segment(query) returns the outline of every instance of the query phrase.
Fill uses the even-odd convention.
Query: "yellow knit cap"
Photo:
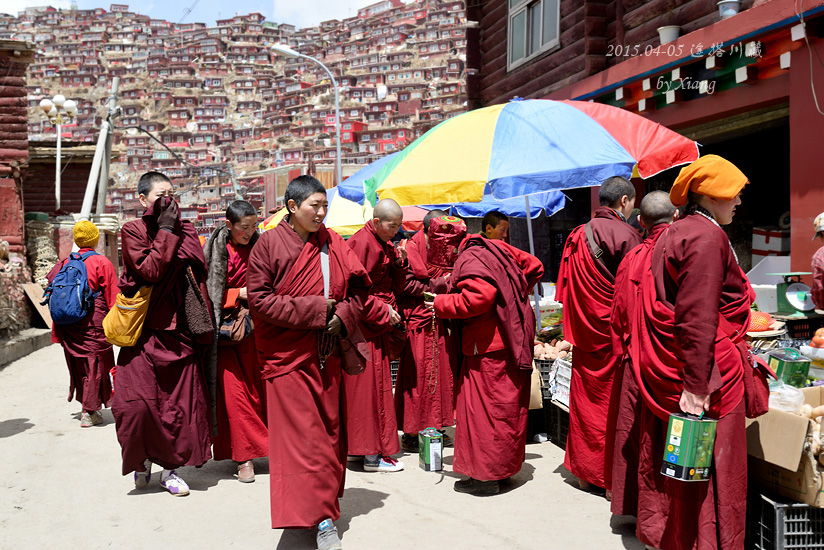
[[[77,222],[73,228],[73,238],[78,247],[83,248],[94,248],[98,244],[99,238],[99,231],[96,225],[89,221],[84,220]]]

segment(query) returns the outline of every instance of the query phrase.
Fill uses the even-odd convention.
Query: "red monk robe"
[[[641,284],[642,300],[636,309],[631,336],[639,344],[631,348],[633,368],[640,373],[642,402],[637,535],[641,542],[665,550],[743,548],[746,511],[747,469],[743,375],[744,359],[719,327],[719,311],[738,330],[744,332],[749,325],[750,306],[754,294],[737,262],[725,232],[701,214],[693,213],[676,222],[661,236],[652,253]],[[679,400],[683,389],[699,395],[711,395],[708,417],[719,418],[710,482],[685,483],[660,475],[668,413],[680,411]]]
[[[373,220],[368,220],[364,227],[354,234],[347,243],[357,259],[365,268],[372,283],[369,289],[361,320],[361,328],[370,348],[371,358],[364,373],[354,376],[343,373],[343,386],[347,405],[346,423],[350,455],[375,455],[390,456],[400,451],[397,422],[391,381],[390,360],[390,334],[392,330],[389,306],[397,310],[396,293],[402,292],[406,277],[406,267],[398,265],[399,259],[394,246],[379,239],[374,229]]]
[[[306,243],[284,219],[278,225],[261,236],[251,253],[247,275],[247,289],[250,308],[256,323],[254,332],[267,393],[271,514],[273,528],[310,528],[329,517],[334,521],[340,517],[339,498],[343,495],[347,449],[343,415],[340,356],[337,347],[321,369],[318,354],[318,332],[327,326],[327,306],[321,269],[320,250],[324,243],[328,243],[330,274],[329,298],[337,300],[334,311],[341,320],[348,335],[357,325],[369,280],[365,271],[341,237],[322,226]]]
[[[213,345],[214,360],[216,364],[216,403],[217,433],[214,437],[213,451],[216,460],[231,459],[240,463],[268,455],[268,432],[266,424],[266,411],[265,388],[261,375],[254,338],[251,334],[239,342],[221,339]],[[254,234],[247,245],[236,244],[231,241],[228,229],[224,226],[214,231],[206,245],[206,258],[209,265],[209,290],[212,301],[216,324],[220,323],[223,311],[240,306],[239,289],[246,287],[246,279],[249,255],[259,235]]]
[[[117,276],[114,266],[108,258],[99,254],[88,257],[85,261],[89,286],[92,291],[100,293],[94,303],[94,308],[92,313],[76,323],[68,325],[54,324],[52,330],[52,343],[61,343],[69,370],[70,382],[68,401],[75,397],[81,404],[84,412],[92,412],[111,405],[112,388],[109,373],[115,364],[112,345],[107,342],[102,327],[103,319],[114,304],[117,294]],[[51,282],[68,259],[56,264],[46,277]],[[93,250],[92,248],[81,248],[77,253],[82,255]]]
[[[170,470],[186,465],[200,466],[211,458],[209,416],[209,402],[202,367],[203,346],[195,342],[180,312],[184,307],[184,297],[187,286],[185,268],[191,266],[202,293],[208,299],[205,286],[206,270],[204,257],[196,231],[190,222],[178,220],[177,228],[172,232],[158,229],[154,203],[141,219],[128,222],[122,228],[122,253],[125,266],[119,282],[120,291],[131,297],[141,287],[151,283],[153,289],[141,335],[135,346],[121,348],[117,363],[117,386],[112,407],[116,422],[118,440],[122,448],[122,471],[124,475],[136,470],[147,459]]]
[[[622,358],[615,373],[607,431],[607,458],[612,457],[612,469],[605,472],[607,485],[612,491],[611,510],[614,515],[637,515],[638,491],[638,456],[640,441],[640,396],[637,379],[631,365],[629,348],[637,343],[631,339],[631,323],[634,316],[634,308],[641,300],[639,285],[644,271],[648,269],[650,255],[656,242],[669,224],[662,223],[652,227],[642,245],[631,250],[621,262],[616,277],[614,298],[610,325],[614,353]]]
[[[453,470],[475,480],[488,481],[505,479],[519,472],[525,457],[526,434],[535,326],[535,317],[527,302],[530,289],[542,279],[544,267],[537,258],[501,241],[487,239],[473,234],[465,240],[452,275],[453,294],[437,294],[434,305],[437,316],[446,319],[464,319],[461,336],[464,361],[459,382],[456,407],[457,419]]]
[[[606,457],[606,432],[614,372],[621,358],[613,353],[609,325],[614,289],[614,277],[622,258],[642,240],[639,234],[611,208],[601,205],[590,223],[595,241],[603,252],[602,262],[596,261],[591,252],[583,225],[573,230],[566,243],[560,267],[556,293],[557,300],[563,304],[564,336],[573,346],[570,397],[570,422],[564,466],[579,479],[599,487],[606,488],[605,473],[612,456]]]
[[[425,231],[418,231],[407,243],[409,268],[403,294],[398,298],[407,323],[407,341],[400,363],[396,381],[395,400],[398,424],[406,434],[414,434],[428,427],[440,428],[454,425],[454,401],[453,390],[457,364],[456,352],[444,321],[434,316],[424,305],[423,292],[427,291],[436,294],[447,292],[447,278],[452,272],[451,268],[437,266],[427,262],[428,250]],[[433,244],[438,235],[431,235],[429,241]]]

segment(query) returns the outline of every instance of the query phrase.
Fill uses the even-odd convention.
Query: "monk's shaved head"
[[[378,219],[381,221],[388,221],[402,219],[403,217],[403,211],[400,205],[394,199],[383,199],[378,202],[373,211],[373,217]]]
[[[645,196],[641,202],[640,209],[640,217],[647,229],[649,229],[658,224],[663,223],[671,224],[674,221],[676,210],[670,199],[669,194],[663,191],[652,191]]]

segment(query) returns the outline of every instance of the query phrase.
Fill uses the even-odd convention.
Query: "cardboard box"
[[[747,440],[749,459],[749,478],[760,486],[786,497],[815,507],[824,508],[824,472],[809,449],[812,438],[812,422],[806,418],[779,410],[771,409],[768,413],[756,419],[747,420]],[[824,404],[824,386],[802,389],[806,402],[814,407]]]
[[[661,475],[684,481],[708,481],[710,476],[717,424],[717,420],[711,419],[701,419],[683,414],[671,414],[669,418]]]
[[[753,228],[752,247],[752,252],[754,259],[768,255],[775,256],[790,255],[790,230],[782,230],[777,227],[757,227]]]

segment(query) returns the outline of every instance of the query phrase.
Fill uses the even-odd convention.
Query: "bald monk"
[[[140,338],[134,346],[121,348],[117,362],[117,387],[112,406],[118,438],[122,449],[122,471],[124,475],[134,471],[135,488],[144,489],[150,483],[152,462],[163,466],[159,484],[174,496],[189,495],[189,487],[175,470],[182,466],[201,466],[211,458],[210,424],[210,406],[202,360],[207,344],[197,342],[183,313],[188,285],[186,270],[190,268],[210,309],[206,288],[206,267],[204,255],[196,231],[190,222],[181,220],[171,181],[161,172],[147,172],[138,181],[139,202],[146,210],[142,218],[125,223],[121,233],[124,267],[119,283],[120,292],[130,297],[147,284],[152,285],[152,292]]]
[[[456,407],[457,419],[453,470],[469,477],[455,482],[454,491],[476,495],[494,495],[500,491],[499,482],[518,473],[525,458],[526,433],[535,329],[535,315],[528,303],[529,290],[542,279],[543,266],[537,258],[502,241],[471,235],[462,244],[451,278],[449,294],[436,294],[434,301],[425,303],[441,319],[463,319],[461,337],[464,359],[459,383]]]
[[[432,426],[441,431],[444,427],[454,425],[454,399],[453,392],[457,358],[452,338],[444,320],[436,318],[424,305],[424,291],[436,294],[445,292],[458,252],[458,248],[468,232],[465,223],[460,219],[436,210],[424,216],[424,230],[418,232],[407,244],[409,268],[403,293],[399,299],[407,324],[408,340],[400,361],[395,392],[395,400],[398,423],[404,433],[401,442],[403,449],[410,452],[418,452],[418,432]],[[451,444],[452,438],[444,434],[444,446]]]
[[[88,286],[96,295],[93,308],[83,319],[71,324],[52,324],[52,343],[61,343],[70,373],[69,402],[73,396],[82,404],[81,427],[90,427],[101,424],[104,420],[99,410],[111,404],[112,390],[109,374],[115,363],[112,345],[107,342],[102,323],[109,310],[114,306],[117,294],[117,275],[111,260],[94,252],[99,240],[99,230],[92,222],[85,220],[76,223],[73,229],[73,238],[79,249],[77,254],[88,255],[84,261],[87,272]],[[57,263],[46,277],[50,283],[67,262],[69,258]]]
[[[342,546],[334,523],[340,516],[339,498],[344,494],[346,442],[341,394],[341,362],[339,346],[327,347],[341,335],[355,338],[368,279],[364,270],[341,237],[327,230],[322,222],[328,206],[325,187],[312,176],[305,175],[291,180],[283,196],[290,214],[261,236],[250,254],[247,275],[248,302],[255,322],[254,335],[266,388],[268,427],[271,515],[273,528],[317,528],[318,550],[339,550]],[[328,257],[328,299],[324,295],[323,255]]]
[[[614,515],[637,515],[638,488],[639,412],[639,396],[638,384],[630,362],[630,346],[637,344],[631,338],[631,321],[634,315],[634,308],[640,301],[640,281],[653,248],[665,229],[678,218],[678,210],[672,205],[668,193],[661,191],[651,191],[641,201],[639,218],[640,224],[648,233],[642,245],[634,248],[623,259],[616,274],[615,293],[610,324],[614,354],[622,358],[615,374],[607,430],[607,457],[612,456],[612,469],[606,471],[608,485],[612,489],[611,510]]]
[[[735,165],[717,155],[707,155],[682,169],[669,194],[674,206],[687,206],[686,215],[666,230],[659,238],[641,272],[640,297],[630,338],[638,342],[630,347],[633,368],[638,371],[642,401],[640,426],[639,483],[637,535],[642,543],[664,550],[744,548],[747,489],[747,448],[745,430],[746,399],[743,379],[744,369],[753,368],[748,349],[731,341],[747,330],[754,293],[721,226],[731,223],[747,178]],[[710,481],[688,484],[660,475],[668,415],[677,412],[701,414],[718,419]]]
[[[400,449],[390,370],[390,333],[394,327],[403,324],[398,308],[396,294],[402,292],[406,277],[406,250],[404,246],[396,247],[390,242],[402,226],[403,211],[396,201],[384,198],[375,206],[372,219],[347,241],[354,255],[365,268],[371,282],[361,320],[361,329],[369,344],[371,360],[363,374],[352,376],[344,373],[342,381],[347,409],[346,422],[350,456],[364,456],[364,471],[396,472],[403,469],[403,463],[392,458]]]
[[[572,376],[569,401],[570,421],[564,465],[577,478],[582,489],[589,489],[592,485],[606,489],[605,474],[609,458],[606,454],[606,431],[613,377],[620,358],[613,354],[609,325],[613,297],[615,276],[621,261],[627,253],[641,242],[641,237],[626,221],[635,205],[635,190],[630,182],[620,177],[611,177],[604,181],[599,190],[600,206],[590,222],[573,230],[566,242],[560,267],[556,294],[557,300],[563,304],[564,336],[573,345],[572,362]],[[587,227],[591,228],[592,244],[587,235]]]

